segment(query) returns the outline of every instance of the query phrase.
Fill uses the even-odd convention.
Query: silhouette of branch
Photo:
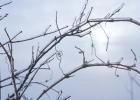
[[[111,68],[116,68],[117,65],[118,69],[120,69],[124,68],[129,71],[131,71],[132,70],[140,75],[140,71],[134,68],[133,69],[133,65],[128,66],[130,65],[126,65],[118,63],[98,63],[90,64],[84,63],[86,64],[83,64],[78,67],[77,67],[74,69],[70,71],[66,74],[64,74],[66,75],[62,77],[55,82],[46,89],[42,91],[42,92],[38,97],[36,100],[40,100],[40,98],[52,88],[64,80],[64,79],[69,78],[70,78],[70,76],[80,70],[85,68],[99,66],[97,67],[102,66],[108,66],[106,67],[111,66]],[[118,67],[119,66],[121,67]]]
[[[12,1],[5,3],[1,5],[0,4],[0,9],[3,7],[8,5],[12,3]]]
[[[123,59],[122,57],[121,60],[117,62],[105,61],[100,58],[97,54],[96,48],[91,35],[91,29],[92,29],[98,25],[100,25],[101,28],[105,34],[107,39],[106,47],[106,51],[108,50],[109,42],[109,38],[105,30],[101,25],[101,23],[106,23],[111,22],[109,23],[120,22],[129,22],[134,24],[138,26],[140,26],[140,22],[132,18],[126,17],[111,17],[113,16],[121,10],[124,5],[123,3],[119,8],[115,9],[112,13],[107,14],[105,17],[101,18],[90,18],[91,12],[92,14],[93,7],[91,7],[87,14],[86,11],[88,3],[88,0],[86,0],[86,3],[85,3],[81,12],[77,18],[73,21],[72,27],[68,26],[60,27],[58,24],[58,14],[56,11],[55,21],[56,27],[57,28],[53,30],[49,30],[51,29],[51,25],[50,25],[46,28],[44,32],[36,36],[32,36],[24,39],[16,39],[22,32],[23,31],[18,32],[15,36],[11,37],[6,28],[4,30],[8,39],[9,40],[4,43],[0,43],[0,48],[2,51],[1,55],[4,54],[8,59],[10,67],[10,77],[8,77],[3,79],[2,80],[0,75],[0,96],[1,94],[1,89],[10,86],[14,88],[14,92],[8,95],[7,100],[11,99],[14,100],[19,100],[22,98],[27,99],[29,98],[25,96],[25,93],[29,88],[31,84],[36,84],[40,85],[44,87],[44,90],[40,93],[36,99],[37,100],[38,100],[44,96],[44,94],[48,94],[48,91],[52,90],[58,93],[58,97],[57,100],[60,100],[62,96],[62,91],[59,92],[54,89],[55,85],[56,86],[66,79],[71,78],[73,74],[83,69],[91,67],[97,67],[95,66],[102,67],[106,67],[110,68],[115,69],[115,74],[118,78],[117,70],[120,69],[129,71],[133,71],[139,75],[140,75],[140,71],[138,70],[136,66],[137,58],[135,53],[131,48],[131,51],[134,57],[134,62],[132,65],[124,64],[122,63]],[[91,40],[91,44],[92,52],[94,49],[94,56],[101,62],[99,63],[95,62],[91,62],[94,60],[87,60],[86,53],[86,52],[77,46],[74,47],[80,52],[78,53],[82,55],[82,61],[83,61],[81,65],[66,73],[65,74],[62,68],[61,69],[61,64],[63,52],[58,49],[57,46],[61,41],[67,37],[78,37],[82,38],[88,35],[89,35]],[[13,44],[16,43],[21,43],[29,41],[33,41],[38,38],[42,37],[52,35],[53,37],[49,40],[51,41],[46,41],[45,45],[44,45],[41,49],[39,43],[37,49],[35,49],[35,46],[32,46],[32,55],[30,64],[27,65],[25,69],[20,70],[16,71],[14,61],[13,48]],[[50,84],[49,86],[40,82],[35,82],[33,81],[38,74],[40,70],[51,70],[51,68],[49,65],[49,63],[54,60],[58,60],[59,62],[58,66],[61,71],[63,75],[63,76],[56,80],[55,82]],[[9,2],[4,4],[0,6],[0,8],[9,4],[13,2]],[[3,15],[5,16],[0,17],[0,21],[4,19],[8,14]],[[66,100],[70,98],[70,96],[66,96],[68,97],[63,98],[63,100]],[[5,83],[3,82],[7,83],[5,85],[1,85],[1,83]],[[12,80],[12,83],[11,81],[9,82],[8,80]],[[135,80],[136,84],[138,84],[137,80],[136,82]],[[53,34],[55,33],[60,33],[58,34]],[[43,67],[43,66],[47,66],[48,67]],[[61,31],[64,30],[66,31]],[[1,76],[1,71],[0,74]],[[22,77],[23,79],[20,78]]]

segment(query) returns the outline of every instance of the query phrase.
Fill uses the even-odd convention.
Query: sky
[[[49,25],[53,25],[52,30],[56,28],[55,23],[55,18],[56,10],[58,13],[58,23],[60,27],[67,25],[71,26],[75,17],[79,15],[85,0],[13,0],[13,2],[11,5],[4,7],[1,11],[0,9],[2,15],[6,12],[10,15],[0,22],[0,41],[4,42],[6,39],[3,29],[6,27],[11,36],[12,36],[21,30],[23,31],[23,34],[16,39],[22,39],[40,34],[44,32]],[[131,100],[130,94],[128,90],[130,89],[130,80],[128,76],[128,71],[118,70],[119,77],[115,77],[115,70],[103,67],[97,67],[95,68],[90,68],[82,70],[75,74],[71,79],[65,80],[60,84],[55,87],[59,90],[63,89],[63,96],[71,95],[71,100]],[[109,47],[107,52],[105,51],[106,45],[106,38],[104,33],[99,26],[92,30],[92,35],[97,52],[97,54],[101,59],[107,60],[118,61],[122,57],[124,57],[124,63],[129,64],[133,63],[133,56],[130,50],[133,49],[137,56],[138,60],[137,64],[139,69],[140,61],[139,63],[140,56],[139,52],[140,48],[139,42],[140,38],[140,27],[134,24],[130,23],[116,22],[118,23],[107,23],[106,25],[102,24],[103,27],[108,35],[110,39]],[[139,12],[140,6],[139,7],[140,1],[138,0],[89,0],[87,11],[93,6],[93,11],[90,18],[102,18],[106,15],[111,12],[118,7],[123,3],[125,4],[122,10],[113,17],[131,17],[139,21],[140,21],[140,16]],[[62,66],[63,70],[66,72],[72,69],[81,64],[82,59],[77,50],[74,46],[78,46],[85,50],[87,58],[89,59],[93,57],[95,59],[94,55],[91,55],[90,44],[91,43],[89,37],[85,37],[81,39],[75,37],[71,37],[63,40],[56,48],[63,51]],[[44,37],[33,41],[21,44],[16,44],[14,48],[14,53],[16,61],[15,60],[17,69],[21,69],[29,64],[31,60],[31,51],[32,45],[37,45],[39,44],[42,48],[52,37]],[[58,61],[51,63],[52,68],[54,72],[52,73],[48,72],[48,74],[42,73],[37,78],[41,81],[45,78],[52,75],[51,80],[52,84],[57,78],[62,76],[57,65]],[[133,87],[134,89],[134,100],[139,100],[140,96],[140,88],[134,83]],[[1,72],[4,72],[8,70],[5,63],[6,62],[1,62],[0,66],[6,66],[3,68],[1,67]],[[28,91],[28,95],[32,97],[36,97],[37,93],[32,91]],[[57,96],[51,93],[50,92],[51,96],[47,96],[47,99],[54,100]],[[135,73],[131,74],[140,82],[140,77]],[[35,91],[39,91],[41,87],[33,87]],[[9,1],[7,0],[0,0],[0,4]],[[5,73],[2,73],[2,76],[5,77]],[[3,61],[4,57],[0,58]],[[8,90],[4,90],[5,93]],[[44,97],[42,100],[46,100]],[[3,98],[5,96],[3,93]]]

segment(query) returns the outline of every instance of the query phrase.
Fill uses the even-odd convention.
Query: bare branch
[[[109,37],[105,30],[102,26],[103,25],[99,24],[101,28],[106,36],[107,40],[106,47],[106,52],[108,50],[109,42]]]
[[[1,87],[1,81],[0,84],[0,100],[1,100],[1,96],[2,97],[1,95],[2,91],[1,93],[2,88],[1,90],[2,85]],[[1,70],[0,72],[0,82],[1,80]]]
[[[135,67],[137,62],[137,58],[135,53],[131,48],[131,51],[134,57],[134,67]]]
[[[118,8],[113,11],[113,12],[106,15],[105,18],[110,18],[116,14],[116,13],[120,12],[120,11],[124,6],[126,4],[122,3]]]
[[[56,13],[56,19],[55,23],[56,21],[56,26],[60,36],[63,34],[61,32],[58,25],[58,23],[57,19],[58,21],[57,16],[57,10]]]
[[[0,9],[1,8],[8,5],[12,3],[12,1],[11,1],[9,2],[8,2],[4,4],[0,5]]]
[[[72,96],[68,96],[63,99],[63,100],[67,100]]]
[[[107,40],[106,47],[106,51],[108,50],[109,44],[109,37],[101,23],[105,23],[110,22],[110,23],[119,22],[129,22],[134,24],[138,26],[140,26],[140,22],[132,18],[126,17],[118,17],[114,18],[113,16],[116,14],[123,8],[124,4],[122,4],[119,8],[115,9],[112,13],[107,14],[105,17],[101,18],[90,18],[93,8],[92,6],[88,12],[87,10],[88,0],[86,0],[86,2],[83,7],[81,13],[80,11],[79,17],[75,19],[71,27],[68,26],[60,27],[58,23],[58,14],[56,11],[55,21],[56,29],[51,28],[52,26],[50,25],[46,28],[44,32],[36,36],[32,36],[24,39],[17,39],[16,41],[16,37],[20,35],[23,32],[21,31],[14,36],[13,37],[8,33],[7,28],[4,29],[4,33],[5,32],[8,39],[5,43],[0,43],[0,47],[1,51],[0,55],[4,54],[5,57],[6,55],[6,60],[8,57],[8,63],[10,70],[10,77],[8,77],[3,79],[2,80],[0,75],[0,96],[1,94],[1,90],[9,86],[14,88],[14,91],[10,94],[8,94],[8,98],[14,100],[24,99],[28,99],[30,98],[26,96],[26,92],[32,84],[37,84],[41,86],[43,86],[43,91],[37,96],[36,100],[40,100],[46,93],[48,96],[48,91],[52,90],[56,92],[58,96],[57,100],[61,99],[66,100],[70,98],[72,96],[68,96],[64,98],[62,98],[62,91],[58,91],[53,88],[56,86],[66,79],[71,78],[73,74],[83,69],[91,67],[106,67],[110,68],[115,69],[115,76],[119,77],[118,71],[119,69],[128,71],[132,71],[140,75],[140,71],[138,70],[136,66],[137,58],[135,53],[131,48],[131,51],[134,57],[134,64],[131,65],[127,64],[123,64],[123,57],[118,61],[114,62],[102,60],[97,54],[96,48],[96,44],[94,44],[94,39],[91,35],[92,29],[99,25],[100,27],[103,31],[106,36]],[[64,39],[67,37],[78,37],[82,38],[88,35],[89,35],[91,40],[91,54],[94,52],[95,59],[99,60],[101,62],[93,62],[93,57],[89,60],[87,60],[87,55],[86,57],[87,52],[76,46],[74,47],[80,52],[78,53],[82,55],[82,64],[81,64],[73,69],[64,74],[64,72],[62,68],[62,61],[63,53],[58,47],[60,43]],[[32,47],[32,51],[31,53],[32,55],[30,64],[26,66],[23,65],[24,69],[15,72],[15,64],[13,50],[14,52],[13,44],[16,43],[20,43],[28,41],[34,40],[41,37],[48,36],[48,35],[52,35],[50,41],[45,41],[44,46],[38,44],[37,47],[35,46]],[[55,82],[51,83],[49,78],[42,82],[34,81],[35,77],[38,75],[40,71],[53,72],[52,67],[50,62],[55,60],[59,61],[58,65],[61,72],[62,72],[63,76],[57,79]],[[3,15],[5,16],[0,16],[0,21],[5,18],[8,14]],[[13,2],[9,2],[0,6],[0,8],[9,4]],[[137,80],[135,83],[138,84]],[[8,81],[10,79],[13,81]],[[54,34],[54,33],[58,33],[59,34]],[[1,71],[0,74],[1,76]],[[50,73],[53,74],[55,73]]]
[[[58,30],[58,29],[51,32],[48,32],[48,33],[45,31],[46,32],[40,35],[35,36],[30,38],[24,39],[22,40],[12,41],[12,43],[16,43],[28,41],[33,40],[40,37],[45,36],[50,34],[55,33],[66,28],[68,28],[68,26],[64,26],[66,27],[63,27]]]
[[[132,18],[97,18],[95,19],[90,19],[89,22],[122,22],[120,21],[125,22],[130,22],[135,24],[139,26],[140,26],[140,22],[137,21]]]
[[[5,15],[1,17],[0,15],[0,21],[7,17],[8,16],[7,12]]]
[[[97,67],[102,66],[112,66],[112,68],[115,66],[122,66],[119,68],[123,67],[126,68],[131,71],[132,70],[140,75],[140,71],[136,69],[133,68],[133,66],[125,65],[117,63],[96,63],[92,64],[83,64],[78,67],[77,67],[66,74],[64,74],[66,75],[62,77],[55,82],[51,85],[48,87],[50,88],[48,88],[43,91],[42,92],[38,97],[36,100],[40,100],[40,98],[52,88],[64,80],[64,79],[69,78],[71,77],[66,77],[71,75],[82,69],[89,67],[92,67],[99,66]]]
[[[80,48],[76,46],[74,47],[79,50],[79,54],[82,54],[83,58],[83,64],[86,64],[87,63],[85,59],[86,59],[85,56],[85,55],[84,51]]]

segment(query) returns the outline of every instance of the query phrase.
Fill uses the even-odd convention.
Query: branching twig
[[[8,33],[6,27],[4,30],[7,36],[8,40],[7,42],[3,43],[0,42],[0,47],[4,52],[9,61],[11,70],[11,76],[7,78],[0,80],[0,91],[0,93],[2,88],[13,85],[14,89],[14,93],[13,93],[7,97],[11,97],[14,99],[22,99],[20,98],[25,97],[25,99],[29,99],[25,96],[25,93],[29,87],[31,83],[35,83],[39,85],[44,86],[45,88],[38,96],[36,100],[39,100],[44,94],[48,93],[49,90],[53,90],[54,87],[63,81],[68,78],[75,73],[85,68],[99,66],[113,68],[115,69],[115,75],[118,76],[118,74],[116,73],[118,69],[128,70],[129,71],[133,71],[139,74],[140,76],[140,71],[136,68],[136,64],[137,60],[136,55],[132,49],[131,50],[131,51],[134,56],[134,61],[135,61],[133,65],[126,65],[122,63],[123,58],[122,60],[118,62],[109,62],[111,61],[106,62],[101,59],[97,55],[95,44],[93,44],[93,39],[91,36],[91,29],[98,25],[101,27],[107,38],[106,52],[108,50],[109,40],[109,38],[105,30],[101,25],[101,23],[105,22],[128,22],[136,24],[138,26],[140,26],[140,22],[134,19],[130,18],[123,18],[125,17],[119,18],[112,18],[112,16],[113,16],[121,10],[124,4],[123,4],[117,9],[103,18],[100,18],[90,19],[90,16],[92,12],[93,6],[86,15],[86,7],[87,9],[88,0],[86,0],[86,2],[78,18],[74,20],[74,22],[72,28],[71,28],[67,26],[60,28],[58,24],[58,20],[57,11],[56,13],[56,17],[55,21],[56,25],[56,29],[54,30],[49,31],[51,25],[47,27],[47,28],[43,34],[41,34],[24,39],[19,40],[15,40],[15,39],[18,35],[22,33],[22,31],[21,31],[13,37],[11,38],[9,33]],[[75,48],[78,49],[80,54],[82,54],[83,60],[82,64],[74,69],[64,74],[63,69],[61,68],[62,54],[64,53],[56,48],[59,43],[65,38],[71,36],[77,36],[81,38],[85,36],[90,35],[92,47],[93,50],[94,48],[95,57],[102,62],[98,63],[94,62],[96,63],[90,62],[93,60],[87,61],[85,53],[82,49],[76,46]],[[39,44],[36,51],[36,56],[35,53],[34,48],[32,48],[32,56],[31,63],[26,67],[28,68],[15,72],[14,69],[15,71],[13,52],[13,44],[15,43],[19,43],[27,41],[34,40],[41,37],[46,36],[53,33],[57,33],[57,31],[60,35],[56,34],[50,41],[49,40],[41,50]],[[38,74],[39,70],[44,69],[50,70],[51,69],[49,65],[48,65],[50,61],[55,60],[54,57],[55,55],[58,61],[59,59],[59,68],[63,74],[63,76],[61,77],[53,83],[48,86],[39,82],[35,82],[33,81],[35,77]],[[61,99],[62,91],[57,94],[59,95],[57,99]],[[3,18],[7,17],[8,13],[2,17],[0,17],[0,22]],[[20,79],[21,76],[25,71],[27,73],[23,76],[23,80]],[[9,83],[4,86],[1,86],[1,82]],[[7,5],[11,3],[12,2],[10,2],[0,6],[0,8]],[[53,54],[44,60],[43,58],[47,56],[50,53]],[[70,98],[71,97],[69,96],[65,98],[62,100],[66,100]],[[10,83],[6,81],[10,79],[12,79],[12,82]],[[43,68],[44,65],[49,66],[48,68]],[[55,53],[50,52],[55,48]],[[18,80],[21,83],[17,83]],[[65,31],[61,30],[65,29]],[[86,16],[86,18],[85,19],[85,14]],[[8,50],[7,48],[8,45]]]
[[[110,18],[119,12],[120,12],[120,11],[124,6],[126,4],[122,3],[120,6],[111,13],[107,14],[104,18]]]
[[[83,58],[83,64],[86,64],[87,63],[86,60],[84,51],[80,48],[76,46],[74,47],[79,50],[79,54],[82,54]]]
[[[121,66],[120,69],[122,67],[126,68],[131,71],[132,70],[140,75],[140,71],[136,69],[135,70],[132,66],[120,64],[121,63],[95,63],[93,64],[83,64],[85,65],[82,64],[81,66],[77,67],[66,74],[68,76],[64,76],[59,79],[50,86],[48,87],[50,88],[48,88],[43,91],[42,92],[38,97],[37,100],[40,100],[41,97],[52,88],[64,80],[64,79],[69,78],[71,77],[66,77],[71,75],[82,69],[89,67],[92,67],[99,66],[97,67],[102,66],[112,66],[112,68],[115,66]],[[117,68],[119,69],[119,67]]]

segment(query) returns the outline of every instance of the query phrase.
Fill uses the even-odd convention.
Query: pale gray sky
[[[17,31],[23,30],[23,35],[17,39],[25,38],[28,37],[43,33],[46,27],[51,24],[55,27],[55,14],[58,10],[58,22],[60,26],[71,25],[75,17],[78,16],[85,1],[86,0],[13,0],[13,3],[2,10],[1,9],[2,13],[7,12],[9,13],[9,16],[0,22],[0,34],[3,34],[3,30],[6,26],[11,35],[14,35]],[[131,100],[130,95],[127,89],[130,89],[130,84],[128,75],[128,71],[117,71],[120,76],[119,78],[115,77],[113,69],[105,68],[92,68],[80,71],[81,72],[76,73],[74,77],[68,80],[64,81],[55,88],[60,90],[62,89],[64,93],[64,96],[71,95],[71,100]],[[126,63],[131,63],[133,59],[130,59],[133,57],[129,49],[133,49],[137,55],[138,59],[140,59],[140,52],[139,54],[140,47],[139,43],[140,37],[140,27],[130,23],[107,23],[107,26],[103,25],[110,38],[110,43],[108,52],[105,51],[105,47],[106,39],[102,30],[98,27],[94,29],[92,34],[95,44],[97,50],[97,54],[103,59],[111,59],[116,62],[120,57],[124,57]],[[89,0],[89,4],[88,9],[93,5],[93,10],[91,18],[104,17],[108,13],[112,11],[116,8],[123,3],[125,3],[124,8],[115,17],[131,17],[136,19],[140,21],[140,12],[139,14],[140,5],[139,7],[140,1],[138,0]],[[65,39],[59,44],[58,48],[64,52],[62,63],[62,68],[63,66],[64,72],[74,68],[81,63],[81,57],[78,53],[78,51],[74,48],[76,44],[86,51],[88,51],[87,56],[91,58],[89,50],[90,46],[90,42],[88,36],[82,39],[76,38]],[[18,68],[25,67],[30,63],[31,47],[33,45],[37,45],[38,41],[42,47],[46,41],[50,39],[50,37],[45,37],[32,42],[32,41],[24,44],[23,46],[17,44],[15,47],[15,55],[17,60],[16,64]],[[134,85],[134,100],[139,100],[140,96],[140,88]],[[35,96],[36,92],[29,91],[29,96]],[[2,41],[6,41],[4,36],[1,35],[0,40]],[[0,0],[0,4],[5,2],[9,0]],[[52,81],[54,81],[56,76],[54,74]],[[41,88],[35,88],[33,89],[37,91]],[[52,100],[56,97],[54,96],[49,98]],[[0,70],[5,71],[6,69],[5,67]],[[60,76],[60,72],[56,72],[57,75]],[[43,79],[45,75],[39,75]],[[59,68],[52,68],[56,71]],[[140,81],[140,79],[138,76],[135,77]],[[56,64],[52,64],[53,67],[55,67]],[[2,62],[0,66],[4,65]],[[138,60],[138,66],[140,63]],[[44,97],[42,100],[46,100]]]

